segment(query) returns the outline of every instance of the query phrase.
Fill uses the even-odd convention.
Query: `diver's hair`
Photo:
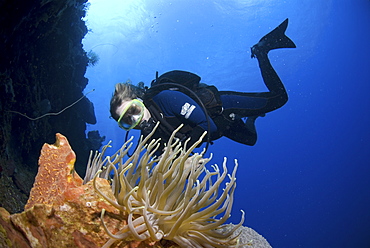
[[[119,119],[119,115],[117,115],[116,110],[122,103],[122,101],[129,101],[136,98],[140,98],[143,96],[144,92],[144,85],[141,81],[137,86],[134,85],[129,81],[125,83],[117,83],[115,86],[115,90],[111,99],[110,104],[110,109],[111,117],[117,121]]]

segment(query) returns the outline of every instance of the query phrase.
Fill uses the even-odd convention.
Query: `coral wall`
[[[71,145],[77,155],[76,170],[83,175],[90,148],[90,142],[85,138],[86,123],[96,124],[93,104],[86,97],[72,107],[58,115],[52,116],[47,116],[37,120],[31,120],[17,113],[21,113],[33,118],[52,112],[57,113],[81,97],[88,81],[84,76],[88,62],[87,57],[81,42],[87,31],[86,25],[81,18],[85,16],[86,9],[85,4],[86,0],[6,0],[0,2],[0,95],[0,168],[1,172],[0,183],[0,205],[12,212],[22,211],[37,171],[37,160],[43,143],[54,143],[56,131],[69,137]]]

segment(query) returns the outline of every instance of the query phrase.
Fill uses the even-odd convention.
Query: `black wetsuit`
[[[227,137],[237,142],[248,145],[254,145],[257,139],[257,135],[254,124],[255,119],[259,116],[263,116],[267,113],[282,107],[288,101],[288,95],[282,82],[273,68],[266,54],[264,53],[257,53],[257,58],[263,79],[269,91],[267,92],[248,93],[229,91],[220,91],[221,99],[223,103],[223,115],[215,119],[216,125],[222,129],[222,135]],[[241,118],[243,117],[249,117],[245,123]],[[224,125],[229,122],[228,126]]]
[[[256,51],[256,55],[258,60],[264,82],[269,90],[268,92],[247,93],[230,91],[219,91],[223,109],[221,114],[207,120],[207,116],[201,106],[189,96],[179,91],[164,90],[153,97],[151,103],[146,102],[146,106],[155,105],[148,108],[153,116],[160,116],[156,119],[163,118],[160,122],[168,122],[172,129],[165,132],[166,127],[156,133],[156,138],[161,138],[165,143],[172,131],[182,123],[186,125],[182,132],[187,137],[191,137],[192,143],[199,139],[200,135],[206,130],[211,133],[211,141],[219,138],[223,136],[227,137],[237,142],[248,145],[254,145],[257,139],[257,135],[254,123],[255,119],[259,116],[263,116],[268,112],[272,111],[281,107],[287,102],[288,98],[285,88],[272,66],[266,54]],[[248,117],[246,121],[241,118]]]
[[[260,70],[265,84],[269,91],[267,92],[248,93],[229,91],[218,91],[222,104],[222,112],[218,115],[208,118],[202,108],[190,97],[180,92],[174,91],[166,91],[155,96],[145,103],[152,115],[151,124],[161,120],[164,124],[158,131],[154,137],[161,137],[165,143],[172,131],[182,123],[187,125],[181,130],[182,138],[191,137],[192,142],[198,140],[201,134],[206,130],[210,132],[210,141],[215,140],[223,136],[227,137],[237,142],[248,145],[254,145],[257,139],[257,135],[255,127],[255,122],[256,118],[281,107],[287,102],[288,96],[283,84],[270,62],[267,55],[270,50],[281,48],[293,48],[297,46],[284,34],[288,24],[288,18],[276,28],[265,36],[255,45],[251,48],[252,56],[257,58]],[[150,129],[142,131],[145,136]],[[247,116],[246,122],[242,119]]]

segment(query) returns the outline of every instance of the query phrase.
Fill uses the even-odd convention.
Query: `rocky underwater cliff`
[[[83,97],[83,91],[88,83],[88,79],[84,77],[89,61],[89,57],[83,49],[81,41],[88,31],[83,19],[86,13],[86,0],[32,0],[28,1],[14,0],[0,1],[0,49],[1,53],[0,66],[0,166],[0,205],[12,213],[22,211],[28,197],[38,166],[37,162],[43,143],[55,143],[55,133],[59,132],[69,137],[70,143],[77,155],[76,170],[83,176],[90,149],[99,149],[102,139],[98,133],[85,137],[86,124],[95,124],[96,120],[93,105],[87,97]],[[81,100],[69,108],[64,109],[79,100]]]

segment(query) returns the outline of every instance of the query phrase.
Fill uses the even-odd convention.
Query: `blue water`
[[[283,248],[306,247],[370,247],[370,80],[368,76],[370,69],[370,0],[291,0],[283,1],[231,0],[201,1],[197,0],[159,1],[139,0],[123,1],[92,0],[86,21],[91,31],[83,42],[86,52],[91,49],[99,55],[100,59],[97,65],[88,69],[89,84],[86,90],[97,89],[88,97],[94,102],[98,123],[87,128],[97,130],[117,147],[122,144],[125,134],[109,116],[109,102],[115,83],[130,80],[134,83],[142,81],[149,85],[157,70],[161,73],[175,69],[188,70],[201,76],[203,82],[216,85],[220,90],[232,90],[248,92],[265,91],[256,60],[250,58],[249,47],[288,17],[289,25],[286,33],[297,45],[297,49],[281,49],[270,52],[269,58],[288,90],[289,100],[285,106],[257,120],[258,140],[254,147],[245,146],[223,138],[215,142],[208,150],[214,154],[213,163],[222,164],[223,157],[228,157],[228,168],[232,170],[234,158],[238,159],[239,166],[235,198],[231,221],[237,223],[240,217],[240,208],[246,212],[245,225],[253,228],[266,237],[273,247]],[[130,132],[138,137],[139,132]]]

